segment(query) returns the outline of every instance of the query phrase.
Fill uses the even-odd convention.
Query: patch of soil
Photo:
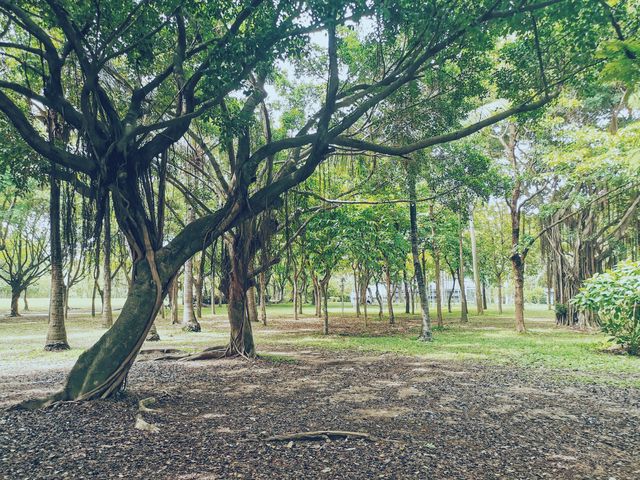
[[[408,357],[389,355],[359,357],[357,352],[330,352],[307,350],[287,352],[295,362],[231,359],[203,362],[137,362],[131,370],[128,393],[121,400],[62,404],[37,412],[0,412],[0,479],[112,478],[197,480],[239,478],[255,479],[348,478],[522,479],[539,478],[568,479],[640,479],[640,393],[638,389],[573,383],[541,369],[529,370],[470,363],[421,361]],[[52,371],[0,377],[0,401],[6,405],[53,388],[63,380],[63,371]],[[266,436],[318,430],[345,430],[372,434],[376,441],[353,438],[315,441],[265,442]],[[138,412],[138,400],[155,396],[154,412]],[[134,429],[137,416],[160,430],[156,433]]]

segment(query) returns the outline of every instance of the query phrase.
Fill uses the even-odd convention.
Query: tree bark
[[[388,262],[386,262],[385,269],[386,282],[387,294],[387,304],[389,319],[389,324],[395,324],[395,317],[393,307],[393,295],[391,278],[390,269]]]
[[[478,262],[475,226],[473,216],[473,208],[470,204],[469,209],[469,229],[471,244],[473,273],[475,288],[475,292],[477,312],[478,315],[482,315],[484,311],[482,292]]]
[[[109,329],[113,324],[113,320],[111,294],[112,279],[111,278],[111,220],[110,222],[111,212],[108,192],[105,199],[104,228],[103,253],[103,301],[102,322],[102,326]]]
[[[464,323],[468,322],[468,312],[466,294],[465,285],[464,262],[463,239],[462,232],[462,228],[460,228],[459,233],[459,269],[458,280],[460,288],[461,312],[461,322]]]
[[[267,316],[266,305],[267,301],[266,288],[267,290],[266,273],[262,271],[259,275],[260,291],[260,320],[265,327],[267,324]],[[295,303],[295,298],[296,294],[294,291],[294,305]],[[295,305],[294,308],[295,311]]]
[[[183,307],[182,330],[190,332],[201,332],[201,327],[195,315],[193,304],[193,260],[191,256],[185,263],[184,267],[183,294]],[[189,207],[188,216],[188,222],[192,222],[194,219],[194,212],[192,207]]]
[[[456,280],[456,274],[455,270],[451,270],[452,280],[452,284],[451,289],[448,296],[448,313],[452,313],[452,298],[454,293]]]
[[[409,289],[409,287],[407,279],[407,274],[406,269],[403,269],[403,283],[404,287],[405,305],[405,313],[410,315],[411,311],[411,297]]]
[[[251,286],[247,291],[246,295],[247,297],[247,311],[250,322],[258,322],[259,320],[258,316],[258,312],[256,300],[256,290],[255,286]]]
[[[17,317],[21,316],[19,312],[19,301],[22,291],[18,288],[12,286],[11,292],[10,317]]]
[[[441,277],[440,256],[440,250],[437,238],[434,224],[435,222],[433,204],[430,204],[429,211],[431,222],[431,230],[433,241],[434,272],[435,274],[435,286],[437,324],[440,328],[443,326],[442,303]]]
[[[502,283],[501,279],[498,279],[497,285],[498,291],[498,313],[501,314],[503,313],[503,298],[502,287]]]
[[[512,258],[512,264],[513,268],[515,292],[514,293],[515,315],[515,322],[516,330],[519,334],[525,332],[524,309],[524,265],[519,256],[514,255]]]
[[[198,263],[198,274],[195,282],[196,302],[196,318],[202,318],[203,295],[204,283],[204,253],[200,255],[200,260]]]
[[[420,300],[422,325],[419,339],[423,341],[432,341],[432,336],[431,323],[429,313],[428,299],[427,294],[424,275],[420,262],[418,244],[417,219],[417,209],[416,202],[417,198],[416,191],[416,176],[415,165],[408,165],[408,183],[410,223],[410,230],[411,246],[413,262]]]
[[[328,288],[330,277],[328,273],[319,283],[319,293],[322,299],[323,332],[324,336],[329,334],[329,326],[328,303]]]
[[[23,294],[23,311],[27,312],[28,310],[29,312],[29,307],[27,297],[27,288],[25,288]]]
[[[171,319],[171,323],[174,325],[179,324],[178,299],[178,277],[177,275],[171,283],[169,293],[169,297],[171,310],[170,315]]]
[[[70,347],[68,343],[65,325],[65,312],[66,308],[65,301],[65,288],[63,279],[62,260],[62,250],[60,230],[60,183],[52,177],[50,184],[50,216],[51,276],[49,316],[47,336],[44,349],[50,351],[68,350]]]

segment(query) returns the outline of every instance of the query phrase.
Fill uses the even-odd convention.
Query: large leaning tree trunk
[[[419,247],[417,217],[417,207],[416,203],[417,199],[416,190],[417,173],[415,164],[407,164],[407,182],[409,197],[410,231],[410,238],[412,257],[416,281],[418,285],[418,289],[420,301],[422,325],[419,339],[425,341],[432,341],[432,336],[431,323],[429,309],[424,272],[423,272],[419,256]]]
[[[65,289],[63,277],[62,252],[60,225],[60,185],[58,180],[52,178],[50,188],[50,219],[49,223],[50,233],[51,277],[50,294],[49,317],[47,336],[44,349],[48,351],[68,350],[70,347],[68,343],[65,325]]]

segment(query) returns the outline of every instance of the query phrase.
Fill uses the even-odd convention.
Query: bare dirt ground
[[[492,479],[497,478],[640,479],[640,390],[578,383],[541,369],[526,369],[465,362],[434,362],[417,357],[290,349],[276,352],[279,356],[253,362],[237,359],[198,362],[137,361],[130,376],[128,394],[118,401],[61,404],[38,412],[0,412],[0,477],[9,479],[64,478],[224,479],[231,478],[264,479],[335,478],[357,479],[386,478]],[[53,371],[0,377],[0,397],[4,405],[45,393],[64,378],[64,371]],[[316,430],[348,430],[368,433],[378,438],[373,441],[351,439],[283,442],[264,441],[266,436]],[[140,398],[155,397],[154,412],[141,413],[144,420],[160,429],[156,434],[134,428]]]

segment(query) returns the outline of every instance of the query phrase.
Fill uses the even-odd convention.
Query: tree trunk
[[[443,327],[442,302],[441,279],[440,256],[439,251],[436,249],[434,253],[435,284],[435,286],[437,323],[439,327]]]
[[[266,304],[267,300],[266,291],[267,287],[266,276],[266,272],[261,272],[259,275],[260,293],[260,320],[265,327],[267,324],[267,317]],[[294,304],[296,295],[294,291]],[[295,311],[295,305],[294,308]]]
[[[103,301],[102,322],[102,326],[109,329],[113,324],[112,306],[111,297],[111,288],[112,284],[111,273],[111,220],[110,222],[111,213],[109,196],[107,193],[105,201],[104,226],[103,257]]]
[[[250,322],[258,322],[259,320],[258,316],[258,312],[256,300],[256,288],[252,285],[247,291],[246,295],[247,299],[247,309],[248,317]]]
[[[245,286],[239,280],[235,275],[232,275],[227,298],[227,306],[230,324],[230,336],[229,353],[232,355],[239,355],[251,358],[255,357],[255,347],[253,339],[251,323],[247,315],[246,298]]]
[[[379,320],[382,321],[383,317],[383,304],[381,295],[379,291],[379,283],[378,279],[375,279],[375,289],[376,299],[378,303],[379,308],[378,317],[379,315]]]
[[[323,334],[328,336],[329,332],[329,327],[328,304],[328,293],[329,275],[325,275],[325,277],[320,281],[319,286],[319,293],[322,299],[322,305],[323,327]]]
[[[23,304],[24,308],[22,309],[26,312],[29,311],[29,307],[27,297],[27,288],[25,288],[23,294]]]
[[[403,269],[403,283],[404,287],[405,305],[405,313],[410,315],[411,311],[411,297],[409,289],[409,287],[407,279],[407,274],[406,269]]]
[[[387,295],[387,305],[389,317],[389,324],[395,324],[395,317],[393,307],[393,294],[391,282],[390,268],[387,261],[385,268],[386,281]]]
[[[195,316],[193,305],[193,265],[191,257],[185,264],[184,268],[183,283],[183,310],[182,327],[184,331],[193,332],[201,332],[201,327]]]
[[[169,293],[169,297],[171,310],[170,314],[171,322],[174,325],[179,324],[178,299],[178,277],[177,274],[171,283]]]
[[[45,399],[34,400],[23,402],[19,407],[28,409],[41,408],[57,401],[88,400],[110,397],[123,387],[129,371],[161,305],[164,290],[157,294],[148,262],[144,259],[136,263],[127,298],[118,318],[112,327],[90,348],[81,354],[68,376],[63,390]]]
[[[193,304],[193,257],[191,257],[184,263],[183,288],[183,307],[182,330],[189,332],[201,332],[201,327],[195,315]],[[194,212],[192,207],[188,208],[187,223],[193,222],[195,218]]]
[[[464,323],[468,322],[468,311],[466,295],[465,284],[464,261],[463,241],[462,232],[462,228],[460,228],[459,235],[459,269],[458,280],[460,288],[461,314],[461,322]]]
[[[410,230],[411,248],[415,275],[418,286],[421,310],[422,325],[419,339],[423,341],[432,341],[431,323],[429,313],[428,299],[425,282],[424,274],[420,263],[418,245],[417,216],[417,211],[416,202],[417,198],[416,191],[416,176],[415,165],[408,165],[408,190],[409,196]]]
[[[298,272],[294,271],[293,286],[293,306],[294,320],[299,320],[299,315],[298,311],[300,299],[300,295],[298,291],[299,285],[299,276]]]
[[[471,243],[473,275],[475,287],[475,292],[477,312],[478,315],[482,315],[484,310],[482,292],[478,262],[476,239],[476,235],[473,216],[473,208],[470,204],[469,209],[469,230]]]
[[[155,322],[153,322],[146,338],[146,341],[152,341],[150,342],[156,341],[160,341],[160,337],[156,327]]]
[[[91,317],[95,317],[96,315],[96,303],[97,289],[98,285],[97,283],[97,279],[94,279],[92,290],[91,311]]]
[[[196,318],[202,318],[203,295],[204,287],[204,255],[202,255],[198,264],[198,274],[197,278],[195,282],[196,304]]]
[[[19,313],[19,301],[22,291],[17,287],[12,287],[11,292],[10,317],[17,317],[21,316]]]
[[[525,332],[524,309],[524,263],[518,254],[512,255],[512,262],[515,290],[514,294],[515,314],[515,322],[516,330],[519,334]]]
[[[62,260],[62,251],[60,229],[60,183],[52,178],[50,187],[50,216],[51,276],[49,316],[47,336],[44,349],[48,351],[68,350],[70,348],[68,343],[65,325],[65,288],[63,279]]]
[[[486,285],[483,281],[482,283],[482,301],[484,310],[487,310],[487,300],[486,289]]]
[[[448,296],[448,313],[452,313],[452,299],[455,289],[456,279],[456,275],[455,270],[451,270],[452,280],[452,284],[451,289]]]
[[[357,268],[353,267],[354,281],[354,286],[356,309],[356,317],[359,318],[361,314],[360,303],[360,294],[358,280],[358,275]]]
[[[322,314],[321,307],[321,294],[319,282],[317,276],[313,273],[312,279],[314,290],[314,294],[315,316],[321,318]]]
[[[498,291],[498,313],[501,314],[503,313],[503,298],[502,287],[502,283],[501,279],[498,279],[497,285]]]
[[[252,262],[251,237],[254,231],[251,223],[246,223],[239,226],[231,241],[226,244],[227,248],[224,260],[226,268],[222,270],[227,272],[221,283],[222,291],[227,295],[227,307],[230,325],[230,341],[228,349],[228,355],[238,355],[249,358],[254,358],[256,354],[251,322],[249,317],[248,292],[250,286],[249,273],[249,266]]]

